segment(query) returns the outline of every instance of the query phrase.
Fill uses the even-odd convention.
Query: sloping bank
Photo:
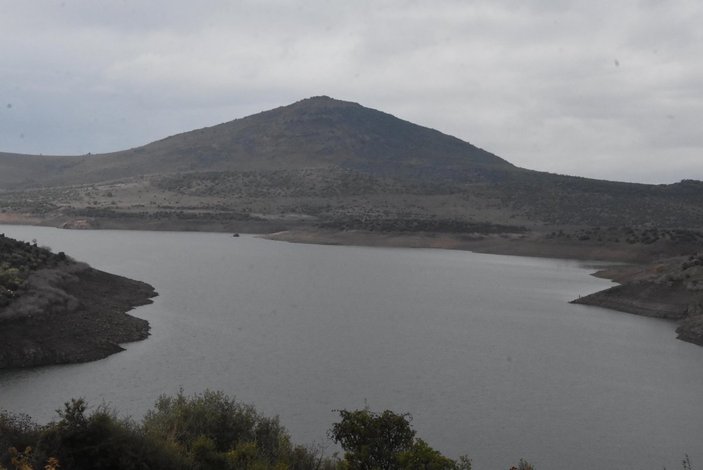
[[[0,236],[0,368],[15,368],[54,364],[85,362],[99,359],[123,350],[121,343],[145,339],[149,333],[149,322],[126,314],[131,308],[150,303],[157,292],[148,284],[96,270],[83,263],[77,263],[61,253],[55,255],[42,248]]]
[[[680,324],[676,330],[679,339],[703,346],[703,253],[688,257],[672,259],[655,263],[642,267],[628,267],[614,268],[598,272],[597,276],[612,279],[620,284],[616,286],[575,300],[572,303],[591,305],[646,316],[676,321]]]

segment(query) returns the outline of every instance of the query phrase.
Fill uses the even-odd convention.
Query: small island
[[[157,295],[153,287],[145,283],[100,271],[72,259],[62,252],[55,254],[46,248],[12,239],[2,234],[0,238],[0,329],[2,336],[0,343],[0,369],[38,366],[43,365],[85,362],[100,359],[123,350],[120,344],[144,339],[150,334],[148,321],[125,314],[132,308],[152,302],[151,298]]]

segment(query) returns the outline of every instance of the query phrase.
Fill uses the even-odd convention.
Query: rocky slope
[[[621,284],[609,289],[576,299],[573,303],[597,306],[640,315],[677,321],[680,325],[677,329],[678,338],[690,342],[703,346],[703,253],[683,258],[677,258],[650,264],[644,267],[631,267],[615,268],[597,273],[601,277],[611,278]]]
[[[84,362],[99,359],[124,349],[119,344],[147,338],[149,329],[148,322],[125,314],[135,306],[147,304],[156,293],[148,284],[96,270],[82,263],[77,263],[61,253],[54,255],[45,249],[1,236],[0,241],[0,350],[0,369],[65,363]]]

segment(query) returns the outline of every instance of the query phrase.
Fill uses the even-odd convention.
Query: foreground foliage
[[[120,417],[107,407],[101,406],[90,412],[82,399],[72,400],[57,411],[59,419],[44,426],[36,425],[29,416],[0,410],[0,470],[146,470],[150,469],[237,470],[472,470],[471,460],[464,455],[457,460],[449,459],[417,436],[408,414],[398,414],[388,410],[378,413],[368,410],[339,410],[340,421],[333,424],[328,436],[344,449],[344,457],[325,457],[319,449],[292,444],[289,434],[277,419],[262,416],[252,406],[240,403],[220,392],[206,392],[189,396],[180,392],[174,396],[162,396],[140,423]],[[531,464],[522,459],[511,470],[536,470]],[[694,470],[687,455],[682,464],[683,470]]]
[[[342,447],[344,457],[324,457],[320,449],[293,444],[288,433],[276,418],[263,417],[252,406],[240,403],[220,392],[206,392],[189,396],[180,392],[174,396],[162,396],[140,423],[120,417],[104,405],[89,412],[84,399],[70,400],[58,413],[58,420],[42,426],[35,424],[28,415],[14,414],[0,410],[0,470],[130,470],[134,469],[253,470],[472,470],[471,462],[465,455],[456,460],[448,458],[417,437],[408,414],[398,414],[388,410],[379,413],[368,410],[339,410],[340,419],[329,431],[329,437]],[[534,470],[533,466],[523,460],[509,470]],[[687,456],[682,465],[685,470],[693,470]]]
[[[323,459],[318,451],[291,444],[289,435],[277,419],[262,416],[251,406],[241,404],[219,392],[207,392],[187,397],[182,392],[173,397],[162,396],[141,423],[118,417],[114,411],[102,406],[89,413],[83,399],[73,400],[58,411],[60,419],[45,426],[35,425],[26,415],[0,414],[0,458],[0,469],[6,467],[24,470],[45,468],[76,469],[185,469],[206,470],[249,469],[253,470],[280,469],[294,470],[336,468],[339,463]]]

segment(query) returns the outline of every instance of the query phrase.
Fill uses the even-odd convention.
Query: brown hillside
[[[303,225],[346,230],[474,232],[481,227],[510,232],[524,228],[621,227],[622,236],[610,236],[615,244],[633,239],[623,227],[703,229],[703,183],[692,180],[670,185],[651,185],[614,182],[550,174],[518,168],[492,154],[456,138],[353,103],[325,97],[315,97],[230,122],[172,136],[138,148],[108,154],[58,157],[0,154],[0,220],[31,220],[60,225],[188,229],[270,231]],[[643,244],[658,237],[642,238]]]

